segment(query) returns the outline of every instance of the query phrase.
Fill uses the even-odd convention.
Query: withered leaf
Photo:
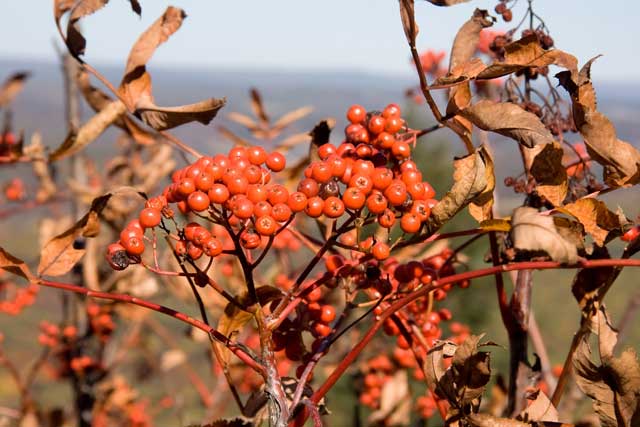
[[[492,79],[516,72],[525,68],[534,67],[543,67],[553,64],[566,69],[575,74],[577,70],[577,60],[574,56],[562,51],[556,49],[548,50],[544,50],[541,46],[536,35],[532,34],[513,42],[505,46],[505,57],[503,61],[494,63],[490,65],[484,70],[478,73],[476,79]]]
[[[466,416],[467,420],[472,427],[531,427],[531,424],[507,418],[503,418],[481,413],[471,413]]]
[[[86,44],[86,40],[79,30],[77,26],[78,21],[83,18],[96,12],[105,6],[109,0],[82,0],[77,2],[70,12],[70,16],[68,21],[66,38],[65,42],[71,55],[77,58],[85,53]]]
[[[287,127],[293,123],[309,115],[313,111],[313,107],[308,106],[304,106],[288,112],[281,117],[273,124],[272,129],[275,131],[280,131]]]
[[[259,120],[265,124],[268,124],[270,121],[269,117],[267,114],[263,104],[262,97],[259,91],[255,88],[251,88],[250,91],[251,103],[251,107],[254,113]]]
[[[574,217],[583,224],[585,231],[591,235],[597,245],[602,246],[611,238],[619,236],[622,232],[622,225],[619,216],[615,213],[610,211],[605,203],[594,198],[584,198],[564,206],[561,211]]]
[[[71,132],[60,146],[49,156],[49,160],[53,162],[77,153],[94,141],[112,124],[118,120],[126,111],[125,105],[121,101],[117,100],[110,103],[105,106],[79,129],[75,132]]]
[[[418,32],[418,27],[415,21],[414,0],[399,0],[400,10],[401,19],[403,27],[407,40],[410,45],[414,45]]]
[[[518,415],[518,419],[529,422],[534,421],[542,421],[557,422],[559,417],[558,412],[546,394],[539,389],[534,392],[534,394],[527,399],[531,401],[523,411]]]
[[[477,351],[483,335],[479,336],[471,336],[464,341],[457,349],[453,357],[451,369],[453,370],[458,396],[458,402],[463,405],[471,402],[479,398],[482,394],[487,383],[489,382],[491,374],[490,363],[490,356],[488,352]]]
[[[636,184],[640,181],[640,152],[630,144],[617,138],[615,127],[608,118],[597,110],[596,95],[590,79],[590,67],[595,58],[584,65],[577,77],[568,71],[561,72],[556,75],[560,83],[569,93],[571,97],[574,123],[585,140],[585,144],[590,157],[604,167],[604,180],[610,187],[617,187]]]
[[[232,303],[228,303],[223,313],[218,322],[217,330],[221,333],[229,338],[235,333],[240,330],[249,322],[254,318],[253,310],[250,307],[245,310],[241,309],[237,304]],[[256,288],[257,297],[260,304],[263,305],[282,297],[282,291],[272,286],[265,285]],[[224,365],[228,364],[232,354],[223,344],[216,341],[214,344],[217,347],[222,359],[220,362]],[[249,294],[245,292],[236,299],[241,306],[246,306],[249,302]]]
[[[492,26],[494,22],[494,18],[490,16],[486,10],[476,8],[473,13],[472,17],[466,22],[462,26],[457,33],[454,40],[450,56],[449,72],[458,67],[466,63],[471,59],[475,52],[480,38],[480,32],[485,28]]]
[[[0,269],[4,270],[12,274],[20,276],[28,280],[35,279],[29,268],[24,261],[14,256],[7,252],[4,248],[0,247]]]
[[[432,210],[430,221],[430,226],[438,227],[446,222],[450,219],[470,203],[475,202],[480,195],[485,199],[487,189],[490,188],[490,184],[492,173],[492,163],[485,150],[482,147],[475,152],[462,158],[454,160],[454,183],[451,189]]]
[[[479,150],[482,154],[485,164],[485,173],[487,184],[485,188],[469,205],[469,213],[479,222],[491,219],[494,200],[493,194],[495,187],[495,177],[493,160],[489,152],[485,146],[481,146]]]
[[[601,307],[598,311],[596,318],[592,323],[590,330],[598,335],[601,365],[596,365],[593,361],[587,335],[581,340],[575,353],[573,360],[576,376],[576,381],[581,390],[593,400],[594,409],[600,418],[601,426],[618,426],[631,427],[636,425],[640,420],[640,366],[634,349],[627,349],[617,358],[612,355],[617,340],[615,332],[611,326],[605,310]]]
[[[531,148],[525,148],[525,151],[536,151],[530,169],[531,174],[536,180],[536,191],[555,206],[561,206],[567,195],[568,189],[568,182],[566,170],[562,164],[562,160],[564,152],[558,143],[554,142],[553,143],[541,145]]]
[[[542,215],[535,208],[525,207],[520,207],[514,210],[512,217],[512,223],[511,236],[514,246],[517,250],[532,251],[541,251],[545,252],[555,261],[572,264],[576,262],[578,257],[576,246],[571,243],[561,236],[557,230],[552,216]]]
[[[167,41],[169,37],[179,29],[186,15],[183,10],[169,6],[161,18],[157,20],[140,36],[130,51],[124,76],[118,92],[128,109],[150,126],[158,130],[166,130],[189,122],[196,121],[206,125],[215,117],[217,113],[225,104],[226,99],[208,99],[194,104],[172,107],[161,107],[156,105],[152,93],[151,75],[146,71],[146,65],[155,52],[159,45]]]
[[[5,81],[0,89],[0,108],[3,108],[9,105],[22,90],[24,86],[25,81],[30,77],[30,73],[25,71],[17,72],[9,76]]]
[[[535,114],[526,111],[518,105],[511,103],[500,103],[487,100],[482,100],[466,108],[460,112],[460,115],[472,122],[477,127],[484,130],[494,132],[513,139],[517,141],[526,147],[532,147],[538,144],[553,143],[553,138],[550,132]]]
[[[437,6],[452,6],[454,5],[468,2],[469,0],[426,0],[433,4]]]
[[[398,370],[393,377],[385,382],[382,388],[380,400],[381,403],[380,408],[371,413],[368,419],[369,425],[380,425],[405,426],[409,425],[411,416],[411,396],[409,388],[409,380],[406,370]]]
[[[99,216],[106,206],[113,194],[109,193],[93,200],[89,212],[86,214],[68,230],[50,240],[42,249],[40,253],[40,261],[37,272],[39,276],[47,275],[50,276],[58,276],[66,274],[81,258],[85,254],[85,249],[78,249],[74,248],[74,244],[77,238],[81,236],[89,238],[94,237],[99,233]]]
[[[142,10],[141,6],[138,0],[129,0],[132,9],[137,15],[141,16]]]
[[[573,281],[571,290],[582,311],[584,317],[592,316],[594,309],[597,309],[600,303],[599,298],[599,293],[602,288],[608,284],[614,272],[614,267],[599,267],[591,269],[580,269],[575,276]],[[609,253],[606,247],[595,246],[592,254],[587,255],[589,259],[610,259]]]

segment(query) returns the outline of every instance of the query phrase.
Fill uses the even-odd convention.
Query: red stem
[[[386,319],[399,310],[416,299],[424,296],[433,290],[455,282],[463,281],[510,271],[527,270],[533,270],[587,268],[593,268],[613,266],[623,267],[625,266],[640,267],[640,260],[624,259],[603,259],[599,260],[582,260],[575,264],[564,264],[553,261],[530,261],[501,265],[457,274],[445,277],[426,286],[395,302],[379,316],[378,320],[373,324],[363,337],[345,357],[320,387],[314,393],[311,399],[315,404],[327,393],[355,360],[361,352],[373,338]]]
[[[232,343],[227,337],[215,329],[203,322],[171,308],[125,294],[121,294],[93,291],[83,287],[70,284],[51,281],[43,279],[39,279],[35,283],[39,285],[73,292],[85,295],[89,297],[129,303],[143,307],[169,316],[184,322],[205,332],[214,339],[222,343],[242,361],[257,372],[262,375],[264,371],[264,367],[258,363],[247,353],[241,348]]]

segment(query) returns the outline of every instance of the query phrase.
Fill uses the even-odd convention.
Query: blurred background
[[[290,133],[309,131],[320,119],[335,118],[337,123],[331,140],[339,143],[346,120],[343,115],[352,103],[379,110],[391,102],[399,103],[414,129],[434,124],[425,106],[404,94],[418,83],[400,23],[396,0],[339,0],[311,1],[283,0],[269,2],[177,0],[171,4],[185,9],[188,16],[181,30],[160,47],[148,67],[154,78],[154,92],[159,105],[178,105],[209,97],[227,97],[228,104],[210,126],[191,124],[174,131],[178,136],[203,152],[214,153],[230,148],[218,129],[223,126],[250,140],[252,136],[228,118],[230,112],[250,113],[249,88],[259,88],[267,110],[274,118],[302,105],[314,107],[311,114],[294,124]],[[599,54],[604,54],[591,69],[601,111],[614,122],[619,137],[637,146],[640,139],[640,52],[638,48],[640,3],[629,0],[606,3],[595,0],[535,0],[534,7],[549,28],[556,47],[575,55],[581,64]],[[0,80],[21,69],[33,74],[13,105],[14,127],[28,135],[39,130],[47,147],[56,148],[65,138],[61,64],[57,52],[63,50],[53,22],[51,3],[42,1],[0,2]],[[142,18],[132,13],[127,1],[113,0],[104,10],[81,21],[88,47],[85,59],[115,83],[120,80],[129,49],[141,32],[162,14],[168,3],[161,1],[142,1]],[[580,320],[578,308],[570,292],[571,272],[555,271],[535,274],[533,307],[554,364],[561,363]],[[506,347],[493,350],[495,368],[504,369],[508,354],[491,283],[487,281],[451,295],[447,303],[459,321],[469,324],[473,333],[486,332],[487,338]],[[449,50],[456,32],[477,7],[492,11],[497,1],[477,0],[450,8],[439,8],[425,2],[416,3],[419,50]],[[421,169],[441,197],[451,184],[451,157],[462,154],[462,146],[448,130],[441,130],[422,139],[418,148]],[[32,332],[43,319],[51,320],[46,309],[58,301],[56,292],[44,291],[35,306],[16,319],[0,313],[0,327],[10,353],[28,358],[36,348]],[[503,216],[522,203],[522,197],[502,184],[505,178],[522,172],[516,143],[490,136],[498,182],[498,210]],[[37,212],[0,220],[0,245],[10,247],[17,256],[34,257]],[[639,299],[637,273],[624,271],[607,297],[615,322],[620,319],[631,301]],[[607,194],[606,199],[614,209],[617,203],[629,218],[636,218],[640,211],[638,192]],[[339,420],[350,416],[353,400],[344,383],[328,399]],[[114,152],[115,131],[107,131],[88,151],[101,161]],[[56,405],[68,398],[69,389],[44,383],[36,388],[36,394]],[[15,407],[15,393],[5,371],[0,369],[0,406]],[[468,250],[470,268],[484,266],[485,247],[480,242]],[[139,391],[155,399],[168,390],[149,377]],[[0,181],[22,174],[22,166],[0,169]],[[192,407],[181,420],[186,423],[200,421],[202,409]],[[638,349],[640,330],[634,327],[625,341]],[[515,22],[525,13],[526,1],[520,0],[514,11]],[[474,224],[464,212],[452,227]],[[503,30],[513,27],[499,20],[494,29]],[[157,319],[168,328],[180,328],[169,320]],[[85,121],[93,113],[85,104],[83,114]],[[435,95],[444,104],[445,93]],[[206,368],[200,369],[204,379],[209,373]]]

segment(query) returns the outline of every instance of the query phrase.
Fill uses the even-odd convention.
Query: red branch
[[[373,338],[386,319],[413,301],[428,294],[435,289],[454,283],[510,271],[529,270],[564,269],[610,267],[614,266],[623,267],[640,267],[640,260],[624,259],[603,259],[601,260],[582,260],[575,264],[564,264],[552,261],[530,261],[501,265],[453,275],[435,281],[430,285],[417,290],[392,304],[380,315],[378,319],[369,329],[363,337],[345,357],[320,387],[314,393],[311,399],[315,404],[327,393],[355,360],[361,352]]]
[[[65,283],[55,282],[41,279],[34,282],[39,285],[73,292],[85,295],[89,297],[124,302],[140,306],[169,316],[184,322],[205,332],[214,339],[222,343],[242,361],[261,375],[264,373],[264,367],[257,362],[245,351],[240,347],[231,342],[225,335],[201,321],[191,317],[183,313],[162,305],[134,297],[130,295],[104,292],[92,291],[83,287]]]

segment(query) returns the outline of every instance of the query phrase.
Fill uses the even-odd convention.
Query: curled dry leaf
[[[80,31],[77,25],[79,20],[98,11],[106,5],[109,0],[81,0],[76,3],[70,11],[70,16],[67,26],[67,30],[65,42],[71,55],[77,58],[85,53],[86,44],[86,40]]]
[[[399,0],[401,20],[406,37],[408,42],[411,46],[415,45],[415,41],[418,33],[418,27],[415,21],[414,0]]]
[[[437,6],[451,6],[467,2],[471,0],[426,0],[433,4]]]
[[[561,146],[557,142],[553,142],[529,148],[524,148],[525,152],[525,157],[532,157],[533,161],[529,168],[531,175],[536,179],[536,190],[538,194],[546,199],[555,206],[561,206],[566,197],[568,190],[568,180],[566,170],[562,163],[564,152]]]
[[[596,95],[590,79],[590,66],[596,58],[593,58],[582,67],[579,74],[566,71],[556,74],[560,84],[568,91],[571,97],[574,123],[585,140],[585,144],[590,157],[604,167],[603,176],[606,183],[612,187],[617,187],[636,184],[640,181],[640,152],[630,144],[617,138],[615,127],[607,117],[597,110]]]
[[[553,143],[553,138],[550,132],[535,114],[526,111],[518,105],[511,103],[504,103],[482,100],[466,108],[460,112],[460,115],[472,122],[477,127],[484,130],[494,132],[515,140],[526,147],[530,148],[538,144]]]
[[[482,147],[475,152],[462,158],[454,160],[454,183],[451,189],[432,210],[430,221],[430,228],[438,228],[469,204],[475,202],[483,210],[490,202],[489,193],[492,193],[492,183],[496,184],[493,175],[493,165],[487,151]]]
[[[542,251],[546,253],[555,261],[571,264],[575,263],[578,258],[576,246],[564,238],[558,231],[554,223],[553,217],[548,215],[541,215],[537,209],[528,207],[520,207],[514,210],[512,217],[512,223],[511,236],[515,249],[525,251]]]
[[[406,370],[400,370],[395,373],[393,377],[385,382],[381,391],[380,401],[381,403],[380,408],[370,414],[368,421],[370,425],[401,426],[406,426],[410,424],[411,416],[411,397],[407,372]]]
[[[50,240],[42,249],[40,255],[40,261],[37,272],[39,276],[45,275],[54,276],[58,276],[66,274],[81,258],[84,254],[86,250],[74,248],[74,244],[77,238],[81,236],[86,237],[95,237],[99,231],[99,215],[106,206],[112,195],[108,194],[94,200],[88,213],[86,214],[68,230]]]
[[[249,307],[245,310],[239,308],[237,304],[232,303],[228,303],[223,313],[218,322],[217,330],[228,338],[232,338],[234,334],[241,330],[246,324],[254,318],[253,310]],[[256,288],[256,292],[260,304],[263,305],[282,297],[282,291],[277,288],[267,285]],[[216,341],[214,344],[218,349],[222,360],[218,361],[224,366],[228,365],[232,354],[225,345]],[[241,306],[247,306],[249,302],[249,296],[246,292],[236,299]]]
[[[507,418],[503,418],[481,413],[472,413],[465,416],[466,419],[472,427],[531,427],[531,424],[512,419]]]
[[[477,75],[477,79],[492,79],[513,73],[522,69],[532,67],[534,68],[555,65],[567,69],[571,73],[577,72],[577,59],[572,55],[557,49],[545,50],[542,48],[536,35],[532,34],[511,43],[505,46],[505,53],[503,61],[493,63]]]
[[[597,245],[602,246],[609,240],[622,234],[623,224],[619,215],[610,211],[605,203],[594,198],[584,198],[564,206],[561,211],[570,215],[577,219],[584,227],[586,232],[590,234]]]
[[[4,270],[15,275],[22,277],[30,281],[34,279],[34,277],[30,270],[24,261],[14,256],[7,252],[4,248],[0,247],[0,269]]]
[[[81,259],[85,252],[85,249],[78,249],[74,247],[77,237],[93,238],[99,234],[100,226],[100,221],[99,216],[106,207],[110,199],[115,195],[128,192],[138,192],[134,189],[129,187],[122,187],[122,188],[94,199],[88,212],[69,229],[63,233],[58,235],[49,241],[42,249],[40,253],[40,261],[37,272],[39,276],[58,276],[66,274]]]
[[[141,16],[142,10],[141,6],[138,0],[129,0],[132,10],[133,11],[138,15]]]
[[[255,115],[262,123],[267,124],[271,121],[267,114],[263,104],[262,97],[258,89],[252,87],[250,90],[251,103],[251,107]]]
[[[518,415],[518,419],[529,422],[534,421],[542,421],[557,422],[559,417],[558,412],[546,394],[538,389],[531,395],[526,398],[530,401],[529,402],[526,408]]]
[[[493,160],[486,146],[482,146],[479,150],[482,154],[483,159],[485,163],[485,175],[487,184],[485,188],[469,205],[469,212],[476,221],[481,222],[492,218],[492,210],[494,201],[495,177]]]
[[[76,81],[85,99],[91,108],[97,113],[113,103],[113,99],[108,95],[90,83],[89,73],[81,67],[76,77]],[[124,112],[112,123],[120,128],[138,143],[142,145],[149,145],[156,141],[155,137],[141,127]]]
[[[640,421],[640,365],[635,351],[630,348],[626,350],[618,357],[613,356],[613,352],[617,339],[616,332],[612,327],[606,311],[601,306],[590,325],[590,330],[598,335],[598,340],[600,359],[600,366],[594,363],[587,335],[580,342],[573,358],[573,364],[576,375],[576,381],[581,390],[593,400],[593,407],[600,418],[601,426],[617,426],[630,427],[638,425]]]
[[[575,276],[573,281],[571,290],[585,318],[590,317],[600,304],[600,298],[599,294],[609,283],[615,272],[615,267],[599,267],[594,269],[580,269]],[[610,259],[609,253],[606,247],[600,247],[596,246],[592,254],[588,255],[588,259]]]
[[[119,91],[119,95],[129,110],[139,117],[147,124],[157,130],[166,130],[189,122],[196,121],[206,125],[213,119],[226,102],[226,99],[208,99],[194,104],[172,107],[161,107],[156,105],[152,93],[151,75],[146,71],[146,65],[155,52],[159,45],[167,41],[169,37],[179,29],[186,15],[183,10],[169,6],[161,18],[157,20],[141,35],[132,48],[129,55],[125,72]]]
[[[126,111],[126,107],[119,99],[108,104],[90,119],[76,131],[72,131],[61,145],[53,152],[49,155],[49,161],[53,162],[77,153],[94,141],[111,125],[123,116]]]
[[[30,73],[25,71],[17,72],[8,77],[5,81],[0,89],[0,108],[4,108],[8,106],[22,90],[24,86],[25,81],[30,77]]]
[[[450,56],[449,72],[456,68],[461,66],[469,61],[476,50],[480,37],[480,32],[485,28],[492,26],[495,20],[494,18],[490,16],[486,10],[476,8],[473,13],[472,17],[466,22],[462,26],[457,33],[454,40]]]

